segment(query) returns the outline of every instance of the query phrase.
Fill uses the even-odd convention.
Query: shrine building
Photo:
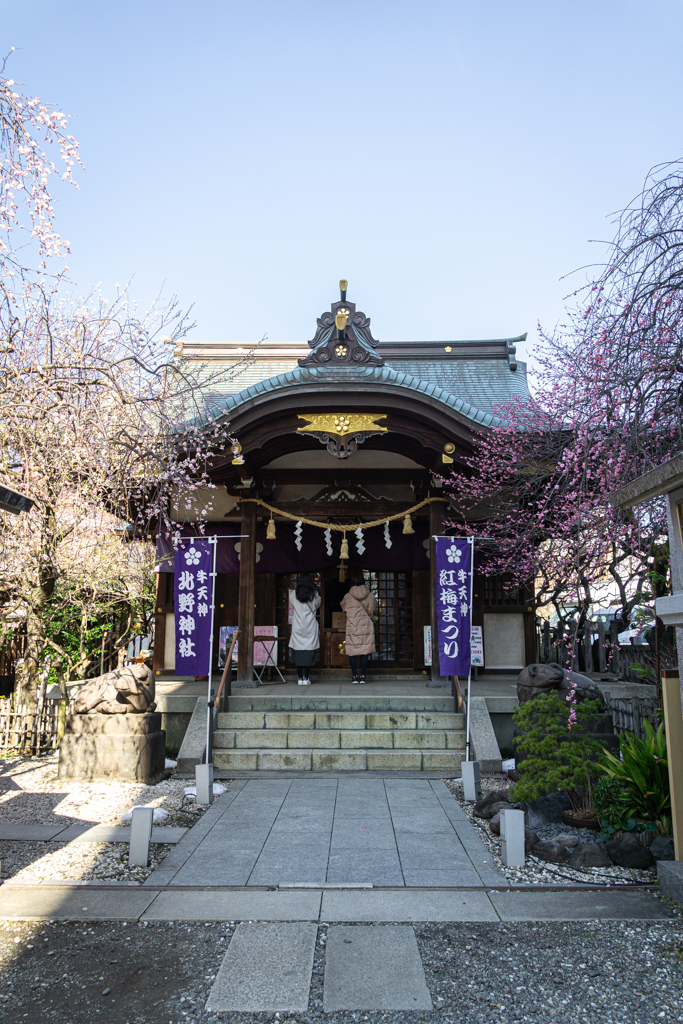
[[[390,679],[419,678],[434,687],[446,685],[436,664],[425,667],[425,626],[434,626],[436,583],[433,537],[445,533],[444,521],[455,515],[446,497],[442,477],[453,469],[464,471],[477,433],[499,422],[496,414],[507,401],[529,397],[525,364],[516,359],[516,343],[527,337],[476,341],[377,341],[371,333],[370,319],[347,298],[345,281],[339,298],[318,320],[313,340],[299,345],[263,342],[228,386],[206,396],[214,408],[218,405],[239,444],[212,463],[211,478],[217,489],[200,492],[193,507],[173,509],[185,536],[197,535],[196,521],[205,520],[205,536],[218,535],[213,667],[218,666],[221,627],[240,628],[239,660],[234,688],[259,686],[253,667],[254,630],[277,627],[279,667],[291,680],[294,670],[288,659],[288,589],[296,572],[312,572],[321,591],[320,648],[312,682],[340,677],[347,666],[340,601],[348,589],[348,576],[360,568],[377,599],[376,652],[370,660],[369,677]],[[505,589],[503,579],[475,573],[471,622],[483,630],[484,672],[515,673],[535,659],[535,617],[522,592]],[[169,546],[160,562],[155,630],[154,667],[159,676],[173,675],[175,667],[175,627],[172,567]],[[182,356],[212,370],[239,364],[248,349],[238,343],[181,342]],[[482,565],[475,541],[475,568]]]

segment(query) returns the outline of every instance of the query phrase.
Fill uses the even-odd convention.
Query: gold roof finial
[[[348,287],[348,281],[343,279],[339,281],[339,285],[341,294],[341,300],[344,301],[346,300],[346,295]]]

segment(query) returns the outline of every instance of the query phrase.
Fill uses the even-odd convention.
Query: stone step
[[[213,751],[225,750],[342,749],[377,749],[416,750],[460,750],[465,748],[465,733],[461,730],[389,730],[273,729],[220,729],[213,731]]]
[[[450,712],[342,712],[338,711],[308,712],[229,711],[217,715],[217,730],[338,730],[347,731],[372,730],[395,731],[462,730],[465,725],[465,715]]]
[[[288,749],[284,750],[268,749],[213,749],[213,765],[217,770],[329,771],[391,771],[452,770],[459,769],[465,754],[464,749],[450,750],[316,749]]]
[[[258,688],[245,691],[247,695],[229,696],[228,701],[228,710],[232,712],[243,712],[254,711],[263,712],[293,711],[390,712],[396,711],[415,712],[421,711],[438,712],[453,712],[455,708],[454,698],[441,689],[441,696],[435,697],[427,696],[423,697],[379,696],[364,695],[364,688],[360,687],[360,694],[351,696],[316,696],[311,692],[311,688],[300,688],[305,691],[299,696],[258,696]]]

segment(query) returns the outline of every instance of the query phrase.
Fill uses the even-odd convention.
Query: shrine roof
[[[202,364],[207,385],[207,404],[230,412],[249,399],[303,381],[329,381],[333,379],[351,384],[355,380],[368,378],[422,392],[480,424],[492,424],[501,421],[495,412],[511,400],[526,400],[530,397],[525,363],[516,360],[515,343],[523,339],[519,338],[483,341],[380,342],[375,350],[385,363],[378,366],[300,366],[298,361],[311,354],[308,346],[265,342],[253,349],[233,343],[213,344],[186,341],[182,347],[182,356]]]

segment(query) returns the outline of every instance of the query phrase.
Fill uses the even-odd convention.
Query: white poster
[[[471,666],[484,667],[484,652],[482,631],[482,627],[473,625],[470,630]]]
[[[425,666],[431,666],[432,662],[431,628],[431,626],[429,625],[423,627],[424,631],[424,662]]]

